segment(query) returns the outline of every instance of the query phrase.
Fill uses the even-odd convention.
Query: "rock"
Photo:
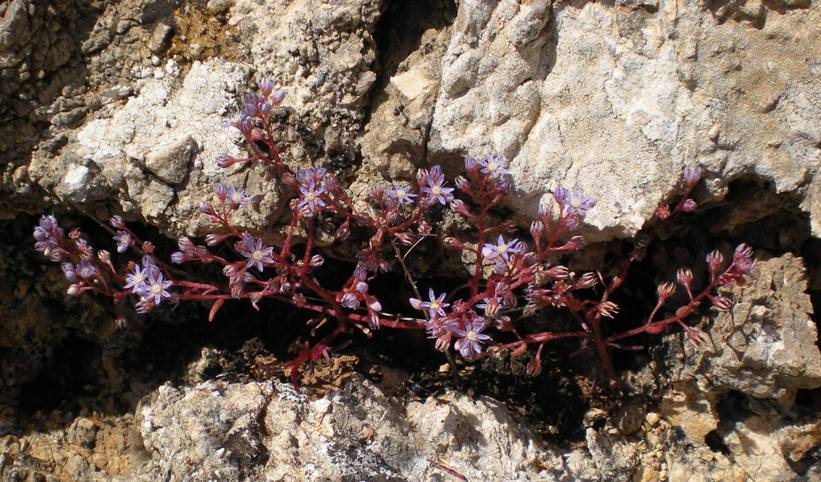
[[[158,22],[154,27],[146,45],[149,50],[154,53],[160,53],[166,48],[167,48],[173,35],[173,29],[171,26],[161,22]]]
[[[236,477],[240,474],[258,480],[279,480],[293,478],[305,480],[428,480],[445,474],[430,459],[472,478],[499,477],[554,477],[564,471],[561,459],[544,448],[501,406],[489,400],[471,400],[463,395],[449,394],[442,399],[410,404],[401,411],[368,381],[357,379],[336,392],[312,400],[287,385],[269,382],[233,383],[210,381],[179,389],[166,385],[158,389],[156,398],[148,401],[138,410],[143,441],[151,456],[149,464],[143,468],[144,477],[169,471],[176,477],[188,476],[197,479],[217,476]],[[539,460],[541,469],[535,468],[533,460]],[[505,458],[491,455],[505,452]]]
[[[227,12],[231,7],[233,3],[232,0],[208,0],[206,7],[209,13],[216,15],[222,14]]]
[[[665,372],[672,373],[672,386],[663,393],[660,412],[676,430],[682,430],[692,444],[699,445],[709,440],[714,444],[720,444],[730,453],[740,469],[754,480],[791,480],[795,475],[794,464],[821,443],[817,421],[795,411],[795,395],[799,389],[814,390],[821,386],[821,356],[817,344],[817,327],[810,317],[812,312],[803,260],[789,253],[780,257],[757,261],[759,276],[744,286],[732,288],[732,296],[736,303],[730,312],[718,315],[709,331],[712,342],[699,349],[677,341],[667,352]]]
[[[807,104],[806,98],[821,95],[821,85],[806,50],[819,47],[812,39],[820,35],[821,6],[767,17],[760,29],[704,16],[700,2],[690,1],[675,9],[662,6],[656,14],[622,11],[597,2],[577,6],[559,2],[551,10],[537,8],[541,3],[461,1],[449,45],[442,62],[442,80],[431,129],[428,153],[430,162],[448,162],[454,155],[496,153],[510,157],[516,193],[510,204],[521,215],[533,216],[541,198],[558,184],[584,191],[600,200],[587,219],[590,239],[633,236],[677,182],[683,165],[703,164],[709,177],[718,176],[728,180],[755,174],[773,182],[777,192],[793,192],[803,199],[808,183],[816,176],[820,152],[812,146],[818,130],[803,128],[821,120],[820,106]],[[720,141],[713,147],[703,141],[717,122],[722,124]],[[766,146],[771,137],[783,141],[777,148]],[[532,39],[519,31],[538,32]],[[757,12],[767,8],[765,3],[753,8]],[[805,207],[815,219],[817,209]]]
[[[317,156],[316,148],[325,156],[341,156],[350,161],[357,157],[356,144],[366,116],[364,112],[375,77],[374,64],[376,52],[373,34],[382,9],[382,0],[346,0],[330,3],[318,0],[309,0],[288,4],[273,2],[260,3],[253,0],[237,0],[231,10],[232,16],[228,23],[237,26],[257,70],[281,83],[289,91],[284,102],[299,120],[299,127],[314,139],[302,139],[317,146],[295,145],[292,158],[297,159]]]
[[[756,398],[784,399],[797,389],[809,389],[821,387],[821,356],[816,343],[818,338],[817,327],[811,317],[813,310],[807,290],[806,270],[802,259],[786,253],[783,257],[758,262],[759,277],[742,287],[734,287],[731,296],[736,302],[731,312],[719,314],[710,332],[714,344],[705,352],[686,345],[687,356],[691,362],[686,370],[687,376],[703,377],[706,383],[718,390],[735,390]]]
[[[162,144],[156,146],[145,155],[145,164],[147,168],[165,182],[172,185],[181,183],[187,175],[190,169],[191,164],[198,150],[198,146],[192,135],[187,134],[177,139],[172,139]]]
[[[417,168],[426,166],[426,146],[441,75],[441,60],[446,48],[450,31],[446,28],[440,31],[426,30],[422,35],[418,49],[399,61],[394,74],[385,88],[378,96],[375,109],[362,137],[361,146],[363,155],[368,161],[359,174],[363,184],[369,183],[370,171],[378,171],[380,176],[391,180],[404,179],[413,180]],[[400,11],[395,14],[402,17],[409,13]]]

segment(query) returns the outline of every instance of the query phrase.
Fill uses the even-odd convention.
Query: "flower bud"
[[[274,82],[270,79],[265,78],[259,81],[258,86],[260,94],[264,97],[268,97],[273,90],[274,86]]]
[[[731,299],[727,297],[723,296],[712,296],[711,301],[713,305],[717,310],[722,311],[729,311],[733,307],[733,303]]]
[[[595,273],[591,272],[588,272],[583,274],[581,278],[576,281],[575,286],[576,289],[583,289],[592,287],[596,285],[598,281]]]
[[[665,283],[661,284],[657,287],[657,294],[660,301],[663,302],[671,296],[675,291],[675,285],[669,281]]]
[[[670,216],[670,208],[668,204],[664,203],[660,203],[656,209],[655,214],[659,219],[664,220],[668,219]]]
[[[453,237],[446,237],[443,242],[444,243],[446,247],[453,249],[463,249],[464,246],[462,242],[457,239]]]
[[[382,306],[381,304],[375,297],[369,296],[366,300],[367,305],[369,309],[376,312],[380,312],[382,310]]]
[[[706,261],[712,275],[715,276],[719,270],[724,260],[723,254],[719,250],[715,250],[706,255]]]
[[[368,284],[362,281],[358,282],[357,282],[355,286],[355,290],[360,293],[365,293],[367,292],[369,288]]]
[[[566,279],[569,275],[569,271],[567,267],[561,265],[557,265],[552,267],[546,271],[546,275],[553,279]]]
[[[68,287],[67,291],[67,295],[72,296],[77,296],[81,291],[81,286],[78,284],[72,284]]]
[[[530,232],[532,237],[537,240],[542,236],[544,229],[544,224],[538,220],[534,220],[531,224],[530,228]]]
[[[270,101],[273,105],[277,105],[281,103],[286,93],[285,89],[279,89],[271,96]]]
[[[343,306],[349,309],[356,309],[359,305],[359,300],[354,294],[350,293],[346,293],[346,294],[342,296],[341,303]]]
[[[474,172],[478,170],[479,166],[479,165],[476,159],[470,156],[466,156],[465,159],[465,167],[468,172],[474,171]]]
[[[693,277],[693,272],[688,268],[682,268],[677,271],[677,282],[687,289],[690,289],[692,283]]]
[[[454,199],[450,204],[450,208],[455,212],[461,214],[465,214],[466,210],[466,207],[463,201],[459,199]]]
[[[611,301],[606,301],[598,305],[598,310],[601,315],[612,319],[619,311],[619,306]]]
[[[76,283],[79,279],[75,271],[75,267],[72,263],[66,262],[61,265],[61,267],[67,280],[72,283]]]
[[[115,228],[119,229],[123,229],[125,228],[125,224],[121,216],[117,215],[110,217],[110,224]]]
[[[449,349],[450,345],[451,337],[450,332],[437,338],[435,343],[435,347],[438,351],[445,352]]]
[[[688,188],[692,188],[700,179],[702,175],[702,170],[700,166],[695,166],[691,167],[686,167],[683,172],[683,177]]]
[[[681,207],[682,211],[686,212],[690,212],[694,211],[697,207],[697,204],[693,199],[689,198],[683,202]]]
[[[470,190],[470,185],[467,179],[463,176],[458,176],[454,181],[456,187],[460,190],[464,192],[469,192]]]
[[[579,235],[575,235],[570,238],[567,244],[569,249],[578,250],[583,249],[586,243],[584,236]]]

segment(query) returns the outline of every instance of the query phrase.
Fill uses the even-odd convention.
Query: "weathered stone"
[[[173,35],[173,28],[165,23],[158,22],[153,29],[147,44],[148,49],[152,52],[157,53],[161,52],[166,48],[167,48]]]
[[[516,193],[511,205],[521,214],[533,215],[542,196],[560,183],[596,196],[600,202],[587,219],[591,238],[633,235],[672,189],[684,165],[702,164],[711,176],[730,180],[747,175],[759,175],[773,182],[778,192],[793,192],[801,196],[819,168],[816,126],[821,118],[820,107],[807,101],[821,92],[810,50],[818,47],[820,7],[768,16],[761,29],[705,17],[701,2],[662,6],[656,14],[622,11],[600,3],[554,4],[552,21],[547,10],[537,11],[534,3],[462,1],[442,68],[442,87],[437,100],[428,149],[431,162],[450,159],[456,154],[497,153],[511,157]],[[552,24],[521,48],[514,42],[519,26],[535,19]],[[719,124],[722,137],[716,144],[708,140]],[[818,208],[806,207],[814,219]]]
[[[181,183],[185,178],[191,169],[191,164],[198,150],[197,144],[192,135],[187,134],[177,139],[172,139],[165,143],[157,145],[148,152],[145,156],[145,164],[147,168],[165,182],[172,185]]]

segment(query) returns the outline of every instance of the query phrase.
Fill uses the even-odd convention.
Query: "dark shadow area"
[[[734,248],[741,243],[751,246],[759,257],[778,256],[788,252],[804,258],[811,287],[817,276],[817,241],[811,237],[808,215],[799,209],[800,199],[788,194],[777,194],[770,183],[760,178],[750,177],[730,182],[727,197],[720,202],[709,203],[663,227],[648,226],[645,231],[657,233],[642,261],[633,264],[624,285],[614,294],[613,299],[622,309],[612,324],[623,331],[643,324],[657,302],[656,287],[666,281],[674,282],[678,268],[690,267],[694,274],[693,291],[698,291],[707,282],[705,255],[716,248],[724,253],[726,261],[730,259]],[[620,370],[637,370],[651,360],[647,347],[657,344],[656,337],[644,335],[631,338],[628,342],[643,349],[633,351],[613,351],[615,367]],[[605,261],[605,272],[632,249],[633,241],[614,242]],[[686,303],[686,294],[679,288],[655,319],[671,315],[674,309]],[[811,288],[810,293],[817,304],[818,291]],[[709,306],[703,306],[696,315],[708,313]],[[694,196],[699,200],[699,191]],[[673,328],[668,333],[679,329]]]
[[[38,431],[38,421],[55,411],[70,414],[92,409],[111,415],[132,412],[139,400],[165,382],[190,384],[191,364],[202,359],[203,350],[216,350],[224,360],[201,369],[201,377],[284,377],[280,363],[293,358],[295,345],[320,339],[334,324],[306,326],[316,316],[272,300],[261,301],[258,312],[245,302],[226,303],[212,323],[206,322],[210,305],[193,303],[162,307],[143,318],[128,310],[129,325],[119,330],[113,326],[114,310],[110,300],[86,295],[78,298],[64,296],[66,284],[59,267],[33,253],[31,231],[37,218],[23,215],[2,225],[7,240],[0,252],[0,286],[6,298],[0,297],[4,337],[0,349],[4,394],[0,401],[17,409],[13,432]],[[403,374],[395,394],[408,399],[434,397],[449,389],[497,399],[524,418],[542,437],[564,446],[584,439],[583,415],[592,406],[613,406],[618,397],[608,394],[595,352],[573,340],[547,344],[543,353],[544,371],[536,378],[525,377],[525,367],[533,354],[467,363],[457,357],[458,377],[444,369],[449,362],[424,333],[381,329],[370,336],[357,332],[334,343],[334,354],[353,355],[359,360],[358,370],[381,384],[387,369]],[[726,200],[707,205],[659,229],[643,260],[631,268],[627,281],[612,297],[623,309],[614,321],[602,323],[606,334],[640,325],[655,306],[657,283],[673,279],[680,266],[692,266],[699,284],[705,278],[704,255],[716,247],[728,254],[737,243],[747,242],[763,256],[792,252],[811,261],[817,256],[808,223],[795,198],[776,194],[769,184],[755,177],[731,182]],[[421,292],[457,292],[462,289],[458,260],[433,237],[419,244],[407,262]],[[407,300],[415,295],[397,266],[396,271],[378,276],[370,285],[387,312],[415,316]],[[650,360],[650,348],[661,343],[658,337],[643,336],[628,340],[637,350],[612,350],[614,366],[621,375],[643,368]],[[318,274],[323,285],[337,288],[352,272],[355,252],[338,248],[327,250],[327,260]],[[519,326],[522,333],[550,330],[578,329],[577,323],[560,310],[546,310]],[[80,226],[95,246],[112,248],[111,234],[89,218],[60,216],[64,227]],[[631,241],[615,241],[605,246],[602,271],[611,275],[618,260],[632,251]],[[154,228],[136,225],[131,227],[143,238],[156,240],[158,256],[165,260],[176,247],[173,241],[162,238]],[[223,281],[219,266],[186,265],[192,279]],[[266,372],[255,372],[252,361],[257,354],[277,360]],[[798,393],[798,407],[816,404],[817,395]],[[354,230],[346,246],[364,242],[366,235]],[[123,267],[127,257],[115,255],[115,264]],[[512,341],[512,335],[498,334],[497,341]],[[810,267],[810,279],[817,279],[817,268]],[[499,211],[493,214],[504,220],[509,213]],[[681,300],[672,299],[669,307],[679,307]],[[256,339],[253,351],[245,345]]]
[[[374,91],[380,91],[386,86],[392,76],[396,74],[400,64],[413,52],[419,49],[423,35],[428,29],[442,30],[452,24],[456,14],[456,2],[452,0],[389,0],[381,17],[377,24],[374,36],[377,46],[378,60],[377,71],[378,77],[374,87]]]

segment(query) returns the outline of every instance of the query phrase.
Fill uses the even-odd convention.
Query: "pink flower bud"
[[[463,249],[464,246],[462,242],[457,239],[453,237],[448,237],[444,239],[443,243],[444,243],[446,247],[453,249]]]
[[[682,211],[686,212],[690,212],[694,211],[697,207],[697,203],[692,199],[688,198],[683,202],[681,207]]]
[[[582,275],[582,277],[577,280],[574,286],[577,289],[581,289],[588,288],[592,287],[596,285],[598,280],[595,273],[591,272],[587,272]]]
[[[719,270],[724,260],[723,254],[719,250],[715,250],[706,255],[706,261],[708,264],[709,270],[714,277]]]
[[[125,224],[123,220],[119,215],[115,215],[110,218],[110,224],[115,228],[119,229],[123,229],[125,228]]]
[[[677,281],[685,288],[689,289],[692,283],[693,275],[692,271],[688,268],[682,268],[677,271]]]
[[[540,220],[535,220],[531,223],[530,230],[531,235],[534,239],[538,239],[542,236],[544,229],[544,225]]]
[[[733,307],[733,303],[731,299],[727,297],[723,296],[712,296],[711,301],[713,305],[717,310],[722,311],[729,311]]]
[[[664,220],[668,219],[670,216],[670,208],[668,204],[664,203],[660,203],[656,209],[655,214],[659,219]]]
[[[683,172],[683,176],[688,188],[692,188],[700,179],[702,175],[702,170],[700,166],[686,167]]]
[[[532,377],[537,377],[542,371],[542,363],[538,358],[534,358],[527,364],[526,368],[526,372],[527,376]]]
[[[598,305],[598,310],[601,315],[612,319],[619,311],[619,306],[611,301],[607,301]]]
[[[457,176],[454,182],[457,188],[462,191],[465,192],[469,192],[470,190],[470,185],[467,179],[463,176]]]
[[[546,271],[546,275],[553,279],[566,279],[569,275],[569,271],[567,267],[561,265],[557,265],[552,267]]]
[[[657,287],[657,293],[660,301],[663,302],[671,296],[675,291],[675,285],[670,282],[665,283],[661,284]]]

